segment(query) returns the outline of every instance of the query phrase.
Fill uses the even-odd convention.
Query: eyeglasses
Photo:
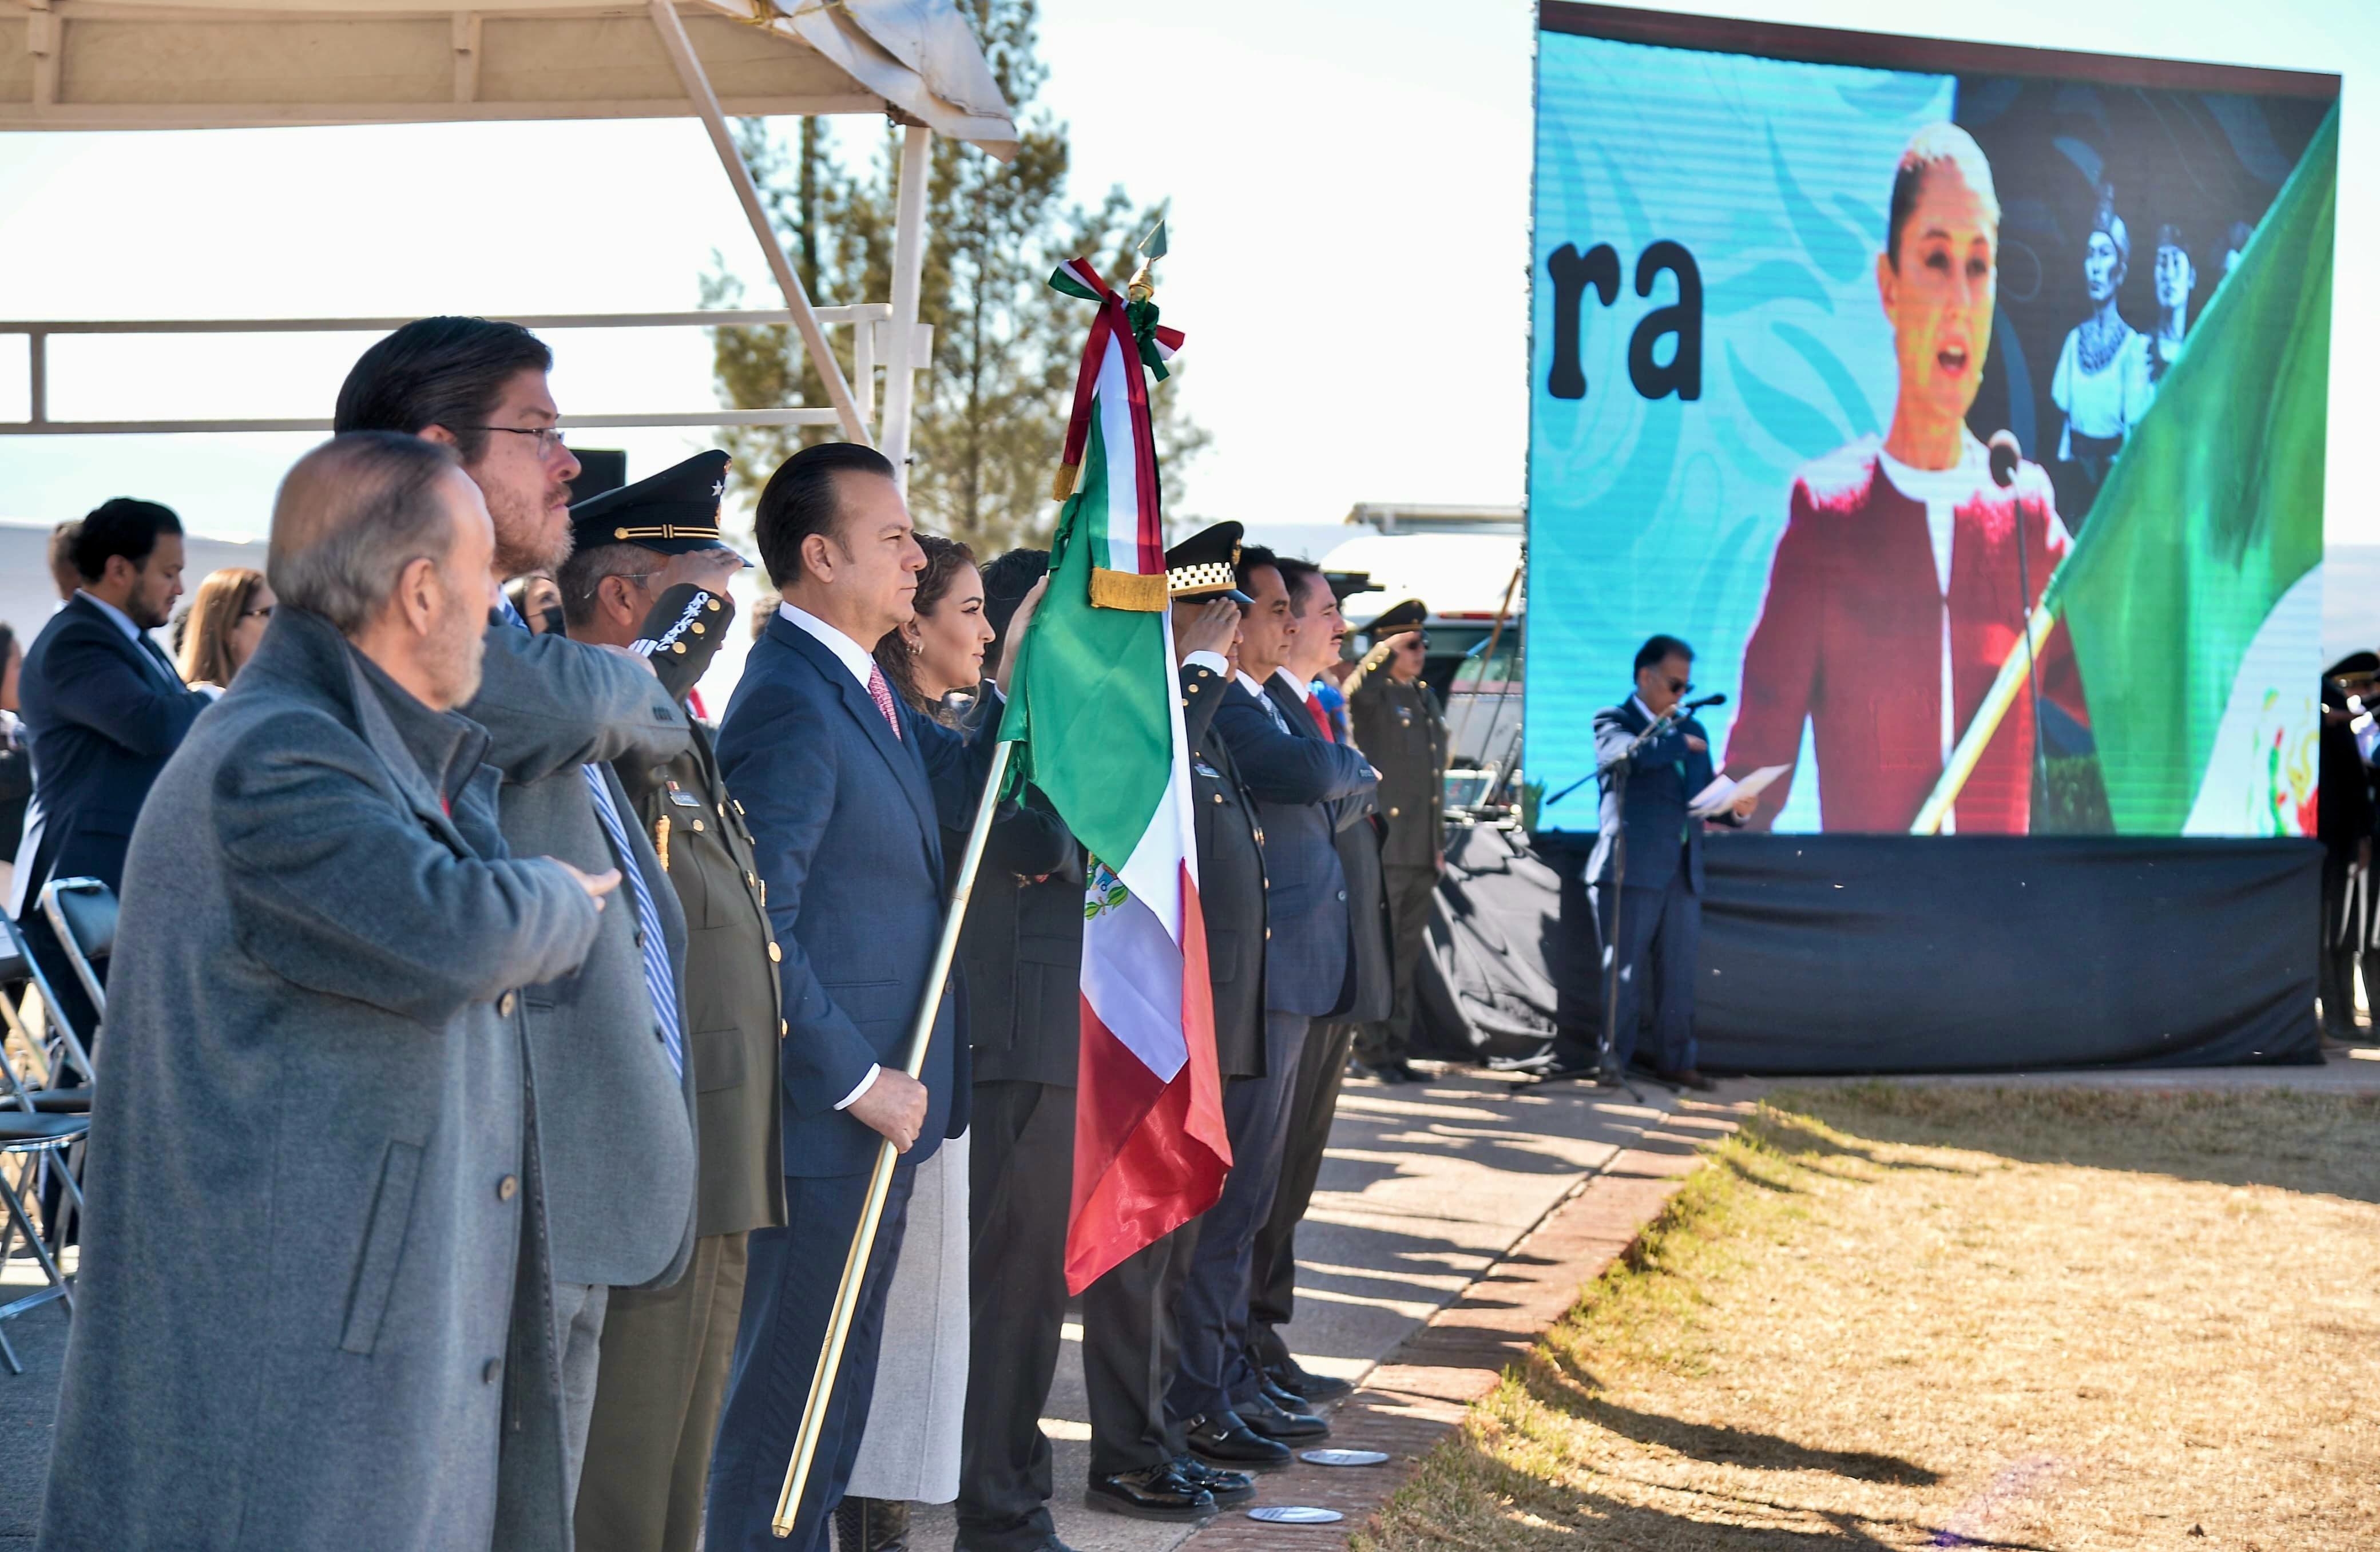
[[[1671,677],[1667,680],[1668,686],[1672,694],[1682,696],[1688,694],[1695,687],[1692,682]]]
[[[275,606],[269,604],[242,611],[239,617],[243,620],[254,618],[269,618],[273,615]]]
[[[541,462],[547,460],[565,446],[565,433],[560,427],[523,428],[494,426],[482,426],[470,429],[528,436],[535,439],[537,455]]]

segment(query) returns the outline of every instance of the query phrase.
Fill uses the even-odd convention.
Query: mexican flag
[[[2283,595],[2322,560],[2329,328],[2337,186],[2338,114],[2335,106],[2255,233],[2236,271],[2221,284],[2122,453],[2044,603],[2062,610],[2086,690],[2111,813],[2119,833],[2180,834],[2207,773],[2218,729],[2251,644]]]
[[[1207,1209],[1217,1199],[1231,1157],[1222,1120],[1184,739],[1168,607],[1163,533],[1147,388],[1182,336],[1156,326],[1153,304],[1117,297],[1086,261],[1070,261],[1050,277],[1052,288],[1097,304],[1066,441],[1050,587],[1023,643],[1001,738],[1020,743],[1014,769],[1041,791],[1084,847],[1087,870],[1075,1166],[1066,1259],[1068,1287],[1077,1293],[1112,1267]]]

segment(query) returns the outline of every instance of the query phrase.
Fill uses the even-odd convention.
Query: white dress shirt
[[[781,602],[778,614],[823,645],[853,675],[864,690],[869,687],[871,673],[878,670],[872,654],[838,627],[787,602]],[[852,1091],[833,1107],[838,1110],[847,1109],[868,1091],[881,1073],[880,1064],[871,1063],[865,1076]]]
[[[1184,666],[1195,666],[1204,668],[1220,677],[1230,677],[1232,673],[1228,661],[1221,654],[1207,650],[1190,652],[1184,661]]]

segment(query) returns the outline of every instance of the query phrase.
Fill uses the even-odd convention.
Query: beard
[[[125,612],[142,630],[153,630],[168,624],[170,617],[170,603],[165,584],[162,580],[152,581],[144,577],[128,597]]]
[[[546,504],[542,487],[533,497],[493,486],[481,486],[493,528],[495,569],[499,577],[511,578],[532,571],[555,569],[569,556],[573,537],[566,520],[556,523]]]

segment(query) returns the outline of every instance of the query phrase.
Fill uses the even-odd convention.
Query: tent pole
[[[929,172],[929,128],[912,123],[905,127],[898,182],[896,230],[892,269],[890,338],[885,356],[886,378],[880,439],[880,450],[894,466],[904,492],[907,488],[914,398],[914,372],[922,364],[915,359],[924,250],[924,223]]]
[[[815,315],[810,297],[771,227],[753,178],[735,146],[716,95],[693,48],[672,0],[650,0],[650,14],[685,90],[702,120],[779,285],[805,346],[820,377],[846,440],[868,445],[870,438],[849,385]]]

